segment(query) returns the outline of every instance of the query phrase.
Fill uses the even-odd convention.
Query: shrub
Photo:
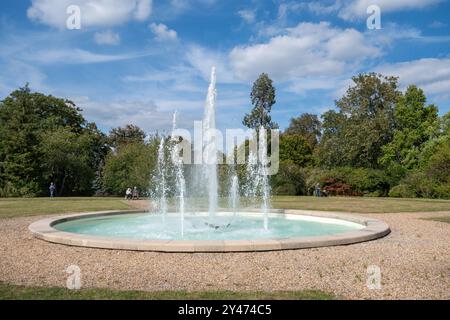
[[[389,189],[389,185],[388,178],[385,173],[381,170],[362,168],[339,167],[341,168],[325,169],[310,169],[307,174],[306,182],[306,186],[309,194],[312,194],[316,184],[319,183],[324,190],[332,195],[363,196],[361,195],[374,196],[386,196]]]
[[[415,191],[410,188],[410,186],[404,184],[400,184],[391,188],[389,192],[389,197],[404,198],[412,198],[416,196],[416,195]]]
[[[393,187],[389,193],[389,196],[396,197],[404,197],[437,198],[446,199],[450,199],[450,183],[442,183],[425,173],[420,171],[411,171],[401,182],[398,186]]]
[[[306,195],[307,191],[305,179],[305,174],[304,169],[297,165],[291,161],[281,161],[278,174],[272,177],[271,182],[272,189],[272,193],[278,195]]]

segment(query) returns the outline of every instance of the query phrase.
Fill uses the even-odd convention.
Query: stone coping
[[[344,220],[361,224],[365,226],[361,229],[338,234],[321,236],[299,237],[250,240],[149,240],[127,239],[78,234],[60,231],[52,227],[56,224],[87,217],[96,217],[120,214],[141,213],[143,210],[110,211],[94,212],[46,218],[33,223],[28,227],[35,237],[49,242],[67,245],[96,248],[139,251],[174,252],[240,252],[286,250],[332,246],[345,245],[368,241],[383,237],[390,233],[390,228],[384,221],[347,213],[303,210],[279,210],[271,210],[271,214],[312,216]]]

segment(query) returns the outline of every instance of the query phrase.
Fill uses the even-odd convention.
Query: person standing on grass
[[[53,198],[55,195],[56,187],[54,183],[55,182],[51,182],[49,189],[50,193],[50,197]]]
[[[317,183],[315,189],[315,196],[317,197],[321,197],[321,190],[320,183]]]

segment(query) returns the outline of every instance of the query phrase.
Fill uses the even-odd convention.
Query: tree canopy
[[[253,85],[251,93],[251,101],[253,108],[249,114],[246,114],[243,120],[243,124],[248,127],[252,129],[257,129],[257,130],[261,127],[268,129],[273,129],[279,126],[274,122],[273,122],[270,114],[272,107],[276,102],[275,95],[275,89],[273,85],[273,82],[266,73],[262,73]]]
[[[81,114],[81,110],[72,101],[38,93],[34,93],[26,86],[13,92],[0,103],[0,192],[5,196],[24,196],[41,195],[47,193],[50,182],[56,182],[60,194],[89,194],[94,190],[92,181],[96,175],[98,166],[106,153],[104,146],[104,135],[92,124],[87,123]]]

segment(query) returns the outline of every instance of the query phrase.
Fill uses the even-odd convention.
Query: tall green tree
[[[126,144],[122,144],[116,149],[110,152],[106,159],[102,174],[103,190],[110,194],[119,195],[123,195],[127,188],[132,188],[136,186],[142,194],[148,191],[150,187],[150,178],[155,169],[157,159],[158,145],[155,143],[148,144],[140,142],[131,142]]]
[[[291,119],[289,127],[285,131],[286,134],[295,134],[300,135],[305,138],[308,143],[313,150],[317,144],[321,136],[321,122],[318,116],[314,114],[306,113],[302,113],[299,117]]]
[[[335,103],[339,111],[329,111],[323,115],[323,134],[320,146],[317,151],[318,159],[322,165],[331,166],[346,166],[375,168],[379,166],[378,159],[383,154],[382,147],[392,141],[395,121],[394,116],[394,107],[402,93],[398,90],[397,77],[387,77],[373,73],[368,74],[361,74],[353,78],[354,85],[349,88],[344,96]]]
[[[420,156],[424,146],[427,141],[436,137],[439,135],[439,121],[438,110],[435,105],[426,105],[426,97],[423,91],[415,86],[409,86],[404,95],[400,96],[395,108],[394,114],[395,120],[395,127],[392,141],[381,148],[384,154],[380,159],[380,163],[386,166],[398,164],[407,169],[411,169],[415,167],[419,164]]]
[[[279,127],[276,123],[272,121],[270,113],[273,106],[276,102],[276,91],[273,85],[273,82],[266,73],[262,73],[253,85],[251,96],[251,101],[253,108],[249,114],[246,114],[243,120],[243,124],[248,127],[252,129],[258,129],[261,127],[268,129],[273,129]]]
[[[0,191],[3,196],[43,195],[48,193],[48,186],[52,177],[51,166],[45,162],[52,161],[59,150],[48,146],[58,138],[50,133],[61,134],[64,130],[64,136],[68,132],[75,136],[92,135],[99,138],[98,133],[91,125],[87,123],[81,114],[81,109],[69,100],[57,98],[53,96],[31,91],[27,85],[13,92],[0,103]],[[102,156],[99,148],[92,146],[89,160],[87,160],[94,171]],[[57,147],[66,147],[67,142],[59,140],[63,145]],[[76,139],[70,139],[69,143],[75,143]],[[81,174],[75,178],[82,179]],[[82,191],[87,193],[87,189]],[[100,144],[99,140],[95,140]]]
[[[42,133],[40,149],[41,155],[41,166],[44,178],[48,181],[56,182],[57,194],[61,196],[74,195],[88,195],[93,193],[93,182],[96,176],[97,167],[96,154],[98,152],[97,145],[97,137],[87,130],[80,134],[73,132],[67,127],[59,127],[55,129],[48,131]]]

